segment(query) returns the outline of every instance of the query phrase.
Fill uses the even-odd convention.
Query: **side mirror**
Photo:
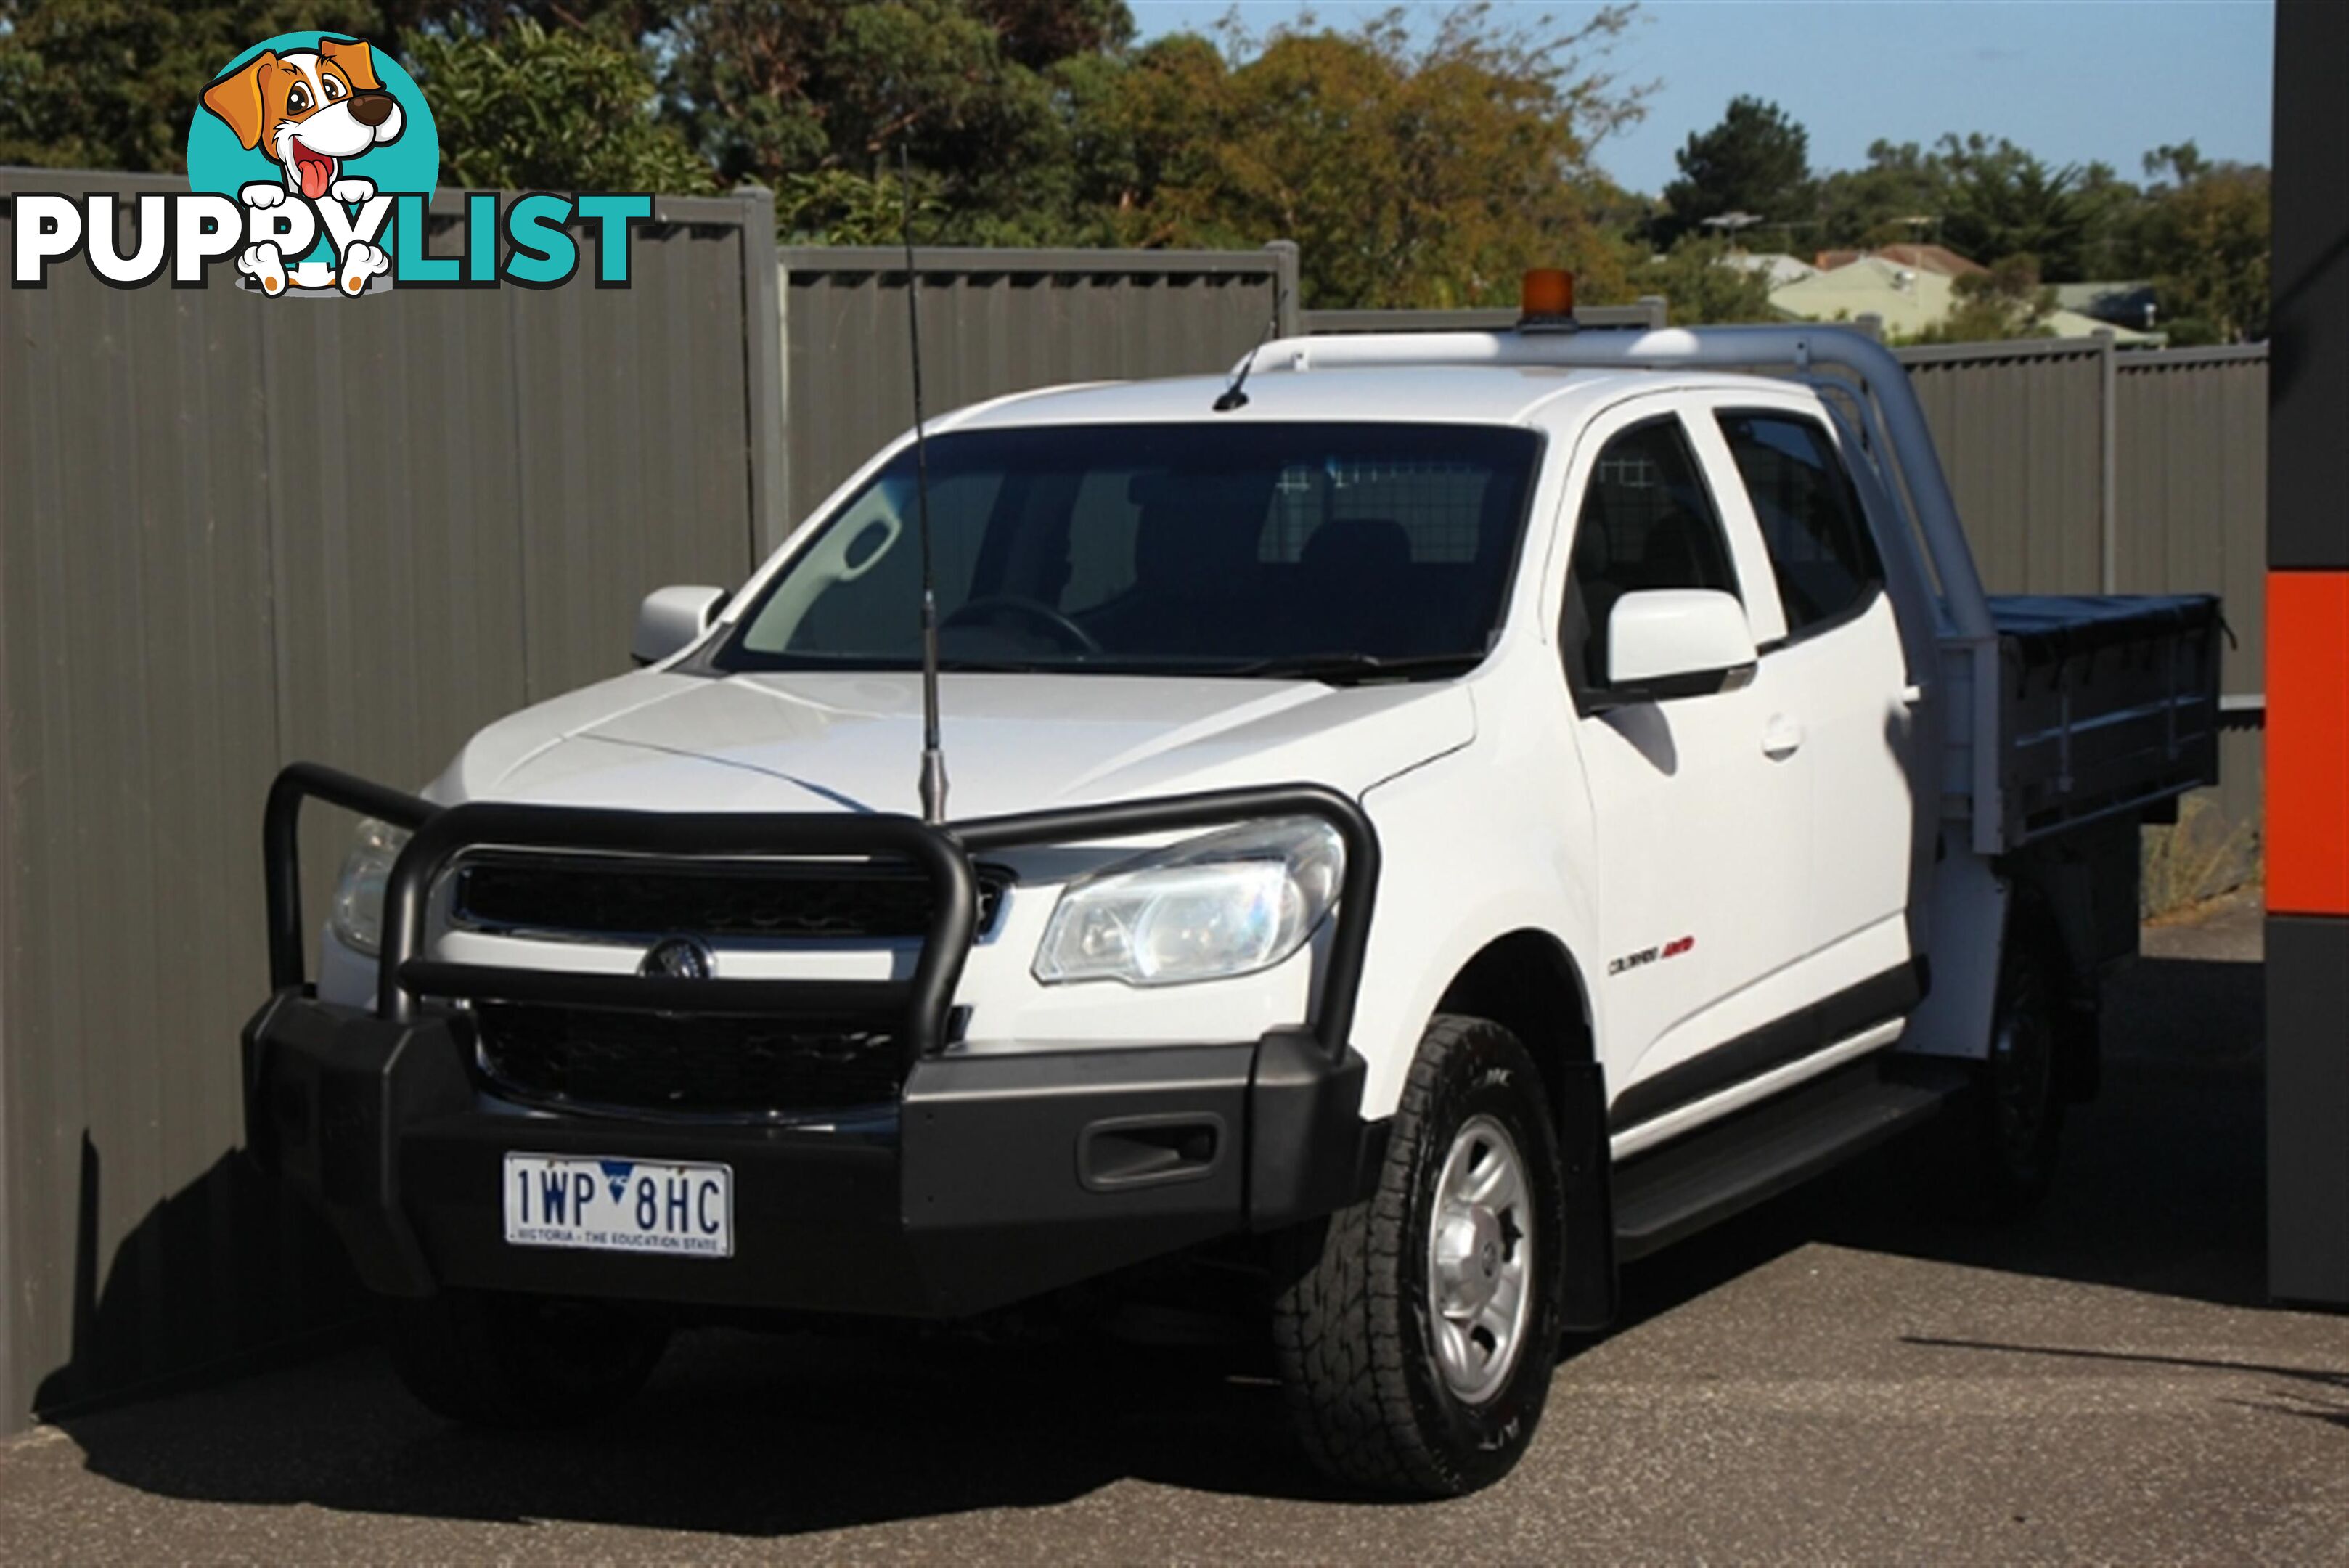
[[[698,641],[707,633],[730,597],[727,591],[714,587],[664,587],[647,595],[640,606],[632,639],[631,656],[638,666],[657,663]]]
[[[1661,589],[1627,593],[1615,603],[1608,619],[1605,682],[1599,695],[1609,703],[1619,705],[1711,694],[1739,686],[1752,678],[1759,656],[1741,602],[1730,593],[1710,589]]]

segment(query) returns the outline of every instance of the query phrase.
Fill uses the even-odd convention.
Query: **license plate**
[[[504,1238],[508,1244],[621,1251],[667,1256],[723,1258],[732,1254],[731,1171],[725,1165],[510,1153],[504,1157]]]

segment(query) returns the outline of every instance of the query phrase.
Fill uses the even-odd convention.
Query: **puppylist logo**
[[[204,89],[191,115],[187,151],[190,192],[138,195],[129,241],[121,238],[126,197],[115,192],[16,194],[12,286],[45,287],[51,266],[81,254],[96,277],[116,287],[138,287],[168,276],[172,287],[205,287],[210,267],[231,262],[242,287],[266,297],[358,296],[388,287],[557,286],[572,280],[582,264],[573,223],[594,226],[597,287],[629,286],[631,226],[652,217],[650,193],[524,193],[506,202],[493,192],[465,195],[455,254],[430,254],[428,206],[440,170],[440,150],[433,118],[417,84],[391,56],[362,39],[314,32],[278,35],[241,53]]]

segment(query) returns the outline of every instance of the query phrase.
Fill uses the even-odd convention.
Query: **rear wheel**
[[[1901,1158],[1914,1199],[1930,1215],[1978,1221],[2020,1219],[2042,1202],[2052,1186],[2066,1097],[2054,942],[2025,906],[2017,907],[2006,930],[1986,1057],[1973,1065],[1971,1090],[1903,1149]]]
[[[1977,1207],[1990,1218],[2018,1218],[2039,1206],[2052,1186],[2065,1106],[2058,1067],[2057,987],[2046,948],[2033,923],[2011,923],[2002,968],[1988,1059],[1982,1064],[1973,1136]]]
[[[1527,1448],[1544,1408],[1558,1340],[1562,1198],[1556,1145],[1536,1067],[1512,1033],[1485,1020],[1440,1015],[1428,1028],[1412,1068],[1372,1198],[1281,1237],[1276,1260],[1275,1341],[1294,1422],[1309,1458],[1334,1480],[1382,1491],[1436,1497],[1470,1492],[1505,1476]]]
[[[448,1290],[429,1298],[391,1303],[387,1333],[395,1369],[410,1394],[436,1414],[464,1424],[514,1428],[570,1425],[595,1419],[624,1404],[640,1389],[666,1349],[669,1325],[657,1315],[613,1303],[495,1293]]]

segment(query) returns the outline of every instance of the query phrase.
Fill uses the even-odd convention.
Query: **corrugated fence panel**
[[[1270,248],[1260,252],[1211,253],[1026,252],[923,249],[918,252],[925,399],[933,416],[1001,394],[1064,382],[1223,371],[1264,334],[1285,259]],[[885,249],[802,247],[782,251],[789,514],[795,524],[877,450],[911,426],[912,399],[903,253]]]
[[[520,291],[507,306],[519,393],[512,409],[522,468],[521,510],[530,699],[542,700],[622,670],[636,606],[648,587],[672,583],[740,584],[756,556],[748,470],[741,251],[739,233],[707,224],[663,230],[660,268],[626,291],[572,287],[545,292]]]
[[[2095,344],[2074,340],[2053,344],[2023,343],[1899,350],[1926,413],[1986,586],[1992,592],[2095,592],[2100,584],[2102,350]]]
[[[36,1397],[50,1404],[222,1352],[245,1327],[281,1328],[274,1303],[296,1295],[298,1262],[276,1255],[279,1217],[222,1157],[238,1135],[234,1027],[264,975],[259,923],[229,911],[258,908],[254,810],[275,757],[263,344],[247,320],[203,296],[163,287],[133,292],[102,287],[85,274],[46,291],[9,290],[0,313],[0,619],[5,670],[7,947],[0,965],[0,1096],[6,1116],[10,1383],[0,1425],[13,1425]],[[92,182],[67,176],[38,182],[68,192]]]
[[[2116,419],[2119,500],[2116,535],[2118,586],[2124,591],[2219,591],[2237,641],[2223,654],[2222,690],[2243,694],[2264,691],[2268,354],[2264,347],[2121,355],[2117,363]],[[2254,832],[2261,819],[2261,750],[2256,732],[2228,736],[2222,753],[2222,781],[2218,796],[2230,828]]]
[[[595,289],[592,248],[573,287],[396,291],[361,300],[263,300],[232,287],[109,289],[77,262],[54,268],[49,287],[0,295],[0,1424],[277,1341],[350,1309],[351,1285],[314,1227],[230,1155],[242,1137],[237,1030],[266,992],[258,839],[262,797],[282,761],[312,756],[403,785],[429,780],[472,730],[528,701],[624,670],[635,600],[663,581],[739,582],[754,558],[746,296],[775,286],[764,200],[663,201],[635,238],[633,289]],[[0,199],[15,191],[171,191],[183,183],[154,177],[0,170]],[[318,918],[349,824],[320,810],[305,827],[305,909]],[[0,200],[0,249],[12,240],[14,203]]]

